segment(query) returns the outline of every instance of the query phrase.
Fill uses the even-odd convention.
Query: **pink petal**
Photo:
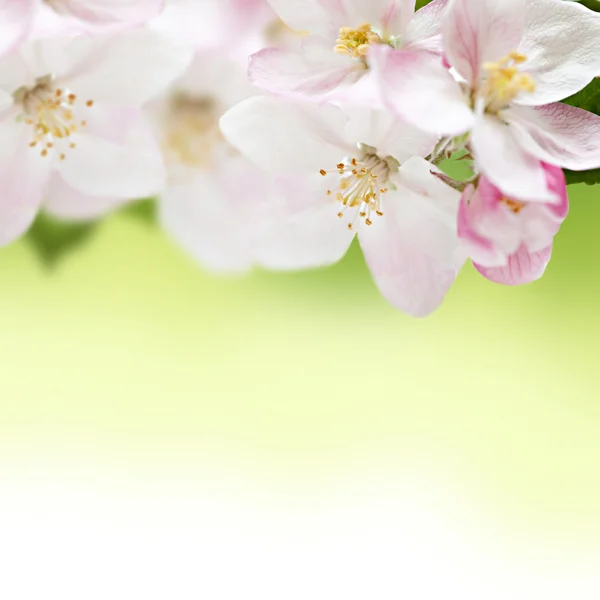
[[[491,239],[480,234],[476,227],[479,219],[484,208],[478,200],[478,196],[488,196],[482,187],[490,184],[482,177],[476,192],[472,186],[466,189],[462,196],[458,214],[458,234],[466,251],[471,258],[486,265],[504,265],[506,258],[504,253],[494,243]],[[499,197],[501,192],[492,186],[491,191],[497,190]]]
[[[587,111],[561,103],[555,103],[534,108],[524,107],[514,107],[508,112],[506,117],[517,140],[529,153],[546,162],[576,171],[591,169],[600,167],[600,117]]]
[[[523,32],[526,11],[523,6],[523,0],[453,0],[449,5],[444,16],[443,32],[444,46],[449,62],[472,87],[479,81],[481,66],[488,61],[498,61],[519,45]]]
[[[470,141],[474,154],[478,169],[490,179],[493,184],[501,190],[507,197],[530,201],[553,202],[555,198],[553,193],[549,191],[547,187],[545,171],[541,162],[526,151],[513,136],[510,128],[494,117],[484,116],[478,119],[472,131]]]
[[[519,51],[530,59],[522,68],[535,79],[536,87],[534,93],[526,93],[519,97],[519,103],[532,106],[546,104],[561,100],[584,88],[600,71],[600,54],[598,50],[598,41],[600,37],[600,15],[575,2],[567,2],[559,0],[527,0],[527,22]]]
[[[52,156],[42,157],[38,148],[28,147],[32,137],[32,129],[17,122],[12,115],[0,122],[0,137],[2,141],[0,148],[0,210],[0,245],[5,245],[15,240],[25,232],[34,220],[42,200],[43,193],[49,179],[52,167]]]
[[[320,54],[317,60],[312,59],[305,53],[269,48],[260,51],[250,57],[248,74],[251,82],[262,89],[275,94],[290,98],[309,98],[314,96],[317,100],[341,86],[346,86],[355,82],[365,73],[364,69],[358,67],[355,61],[345,56],[336,55],[330,46],[325,54]]]
[[[436,57],[424,52],[412,52],[393,49],[383,45],[372,47],[369,56],[369,63],[375,74],[388,108],[401,118],[426,131],[439,135],[455,135],[468,131],[474,120],[474,116],[459,85]]]
[[[38,0],[2,0],[0,3],[0,56],[11,50],[26,37],[33,23],[33,19],[36,11]]]
[[[542,277],[550,260],[552,252],[552,245],[546,248],[534,253],[529,252],[524,244],[518,251],[509,257],[506,266],[500,267],[484,267],[478,264],[474,263],[475,268],[486,278],[493,282],[505,285],[515,286],[530,283]]]
[[[95,219],[113,211],[130,199],[99,196],[94,196],[80,192],[68,184],[56,171],[51,178],[45,194],[43,204],[45,211],[62,220],[83,221]]]

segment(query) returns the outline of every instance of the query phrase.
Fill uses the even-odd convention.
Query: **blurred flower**
[[[83,32],[98,32],[139,25],[155,17],[163,8],[164,0],[0,0],[0,23],[3,28],[0,44],[0,52],[13,47],[30,34],[36,37]]]
[[[337,91],[336,97],[371,104],[375,97],[374,82],[364,76],[369,74],[370,51],[375,46],[381,46],[392,52],[405,51],[430,57],[442,52],[440,31],[442,14],[447,0],[435,0],[414,14],[414,2],[402,0],[367,0],[360,2],[341,0],[335,3],[318,0],[307,1],[271,0],[281,19],[295,31],[310,33],[298,51],[270,48],[262,50],[251,57],[249,71],[251,81],[265,90],[292,98],[319,98]],[[363,86],[354,86],[362,80]]]
[[[401,116],[429,131],[454,135],[470,132],[468,143],[479,170],[507,195],[533,200],[552,199],[546,188],[546,172],[541,161],[573,170],[583,170],[600,167],[600,116],[555,102],[580,90],[594,78],[600,68],[600,54],[597,49],[597,41],[600,37],[600,16],[578,5],[557,0],[502,0],[454,0],[449,5],[444,17],[443,38],[448,61],[460,78],[460,85],[440,64],[400,54],[375,52],[374,68],[378,75],[387,104]]]
[[[164,164],[160,150],[139,108],[163,89],[185,69],[190,55],[154,32],[137,30],[126,34],[90,38],[54,39],[27,43],[17,52],[12,53],[0,60],[0,180],[3,192],[0,202],[0,243],[6,244],[22,234],[31,223],[44,198],[49,197],[59,204],[59,198],[86,195],[103,198],[142,197],[158,192],[164,184]],[[149,60],[152,69],[145,68]],[[54,185],[61,190],[55,193]]]
[[[390,113],[365,110],[353,111],[350,118],[338,107],[295,104],[257,96],[237,105],[222,118],[221,127],[227,139],[244,154],[260,166],[283,177],[293,176],[292,182],[280,181],[282,192],[267,213],[268,229],[258,242],[257,257],[260,264],[273,269],[302,269],[330,264],[342,259],[356,233],[374,278],[382,294],[395,306],[413,315],[424,317],[439,305],[464,261],[456,231],[456,220],[460,194],[431,174],[435,168],[422,158],[432,151],[436,139],[396,120]]]
[[[528,283],[542,276],[551,257],[553,240],[568,212],[568,202],[565,178],[561,169],[543,164],[549,191],[554,195],[552,202],[529,202],[507,197],[485,177],[481,178],[476,188],[471,185],[464,193],[459,210],[458,227],[459,235],[474,262],[476,268],[487,278],[498,283],[513,285]]]
[[[253,90],[246,80],[245,71],[237,61],[221,53],[198,52],[188,72],[152,110],[151,116],[157,126],[168,166],[168,185],[159,198],[159,221],[178,243],[207,269],[230,274],[243,272],[253,267],[255,238],[259,234],[260,210],[271,200],[272,184],[269,176],[244,157],[240,155],[224,140],[219,128],[219,119],[228,108],[252,94]]]

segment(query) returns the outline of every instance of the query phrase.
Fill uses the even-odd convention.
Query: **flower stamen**
[[[80,128],[84,128],[87,124],[87,120],[78,120],[75,115],[74,108],[77,103],[77,95],[69,91],[54,87],[52,76],[47,76],[38,79],[34,88],[21,88],[14,93],[15,102],[24,108],[20,120],[33,128],[33,138],[29,145],[32,149],[39,145],[43,147],[39,154],[43,157],[47,157],[50,150],[54,150],[56,145],[60,145],[67,140]],[[56,152],[61,160],[66,160],[65,152]],[[88,100],[85,104],[86,108],[91,108],[94,104],[92,100]],[[70,149],[75,149],[76,145],[71,142],[66,146]]]
[[[339,178],[339,184],[336,190],[331,189],[327,190],[327,196],[333,196],[343,206],[337,214],[341,220],[350,209],[354,209],[353,218],[347,225],[350,230],[354,229],[355,224],[358,218],[363,219],[367,226],[372,226],[374,216],[384,216],[381,207],[382,197],[390,190],[386,185],[391,170],[394,166],[386,160],[380,158],[375,154],[367,153],[361,158],[351,158],[336,165],[335,169],[329,170],[321,169],[320,174],[324,177],[336,174]]]
[[[369,52],[370,45],[375,44],[385,43],[379,34],[373,31],[372,26],[368,23],[363,23],[358,28],[344,27],[340,29],[339,34],[334,51],[339,54],[348,55],[356,59],[363,59]]]
[[[527,61],[527,56],[514,51],[497,62],[488,62],[482,66],[487,75],[482,91],[487,101],[486,107],[489,112],[496,112],[507,106],[511,102],[522,92],[531,93],[535,92],[536,84],[532,77],[526,73],[521,72],[518,67]]]

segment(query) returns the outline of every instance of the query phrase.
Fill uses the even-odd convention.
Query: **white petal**
[[[540,161],[524,150],[513,136],[510,127],[493,117],[484,116],[477,120],[471,134],[471,143],[474,153],[476,163],[480,171],[488,177],[493,184],[509,197],[525,200],[554,202],[554,194],[548,191],[545,172]]]
[[[283,173],[319,172],[320,169],[328,170],[335,167],[341,160],[356,148],[346,142],[344,135],[347,118],[338,107],[308,105],[286,102],[264,97],[255,97],[240,103],[223,116],[221,120],[221,129],[227,140],[236,148],[256,164],[267,170]]]
[[[134,110],[111,109],[96,105],[90,115],[87,128],[71,137],[72,142],[76,144],[76,149],[65,151],[66,159],[59,162],[59,169],[62,176],[70,185],[81,192],[97,196],[109,196],[119,198],[132,198],[150,196],[162,190],[165,182],[165,172],[162,154],[154,139],[151,128],[139,112]]]
[[[523,0],[452,0],[445,13],[443,27],[444,46],[449,63],[473,86],[480,79],[480,68],[487,61],[497,62],[517,47],[522,38],[526,12],[523,6]]]
[[[598,50],[598,41],[600,37],[600,13],[593,12],[576,2],[567,2],[559,0],[529,0],[527,24],[519,51],[528,57],[527,63],[523,65],[523,70],[532,76],[537,84],[534,93],[522,94],[519,98],[519,103],[529,105],[539,105],[559,101],[575,93],[587,85],[596,75],[600,74],[600,54]]]
[[[380,156],[392,156],[401,163],[415,156],[427,156],[432,152],[438,140],[436,136],[425,132],[401,120],[395,115],[388,111],[371,110],[366,108],[360,108],[350,109],[346,108],[345,112],[349,115],[350,119],[348,126],[348,137],[362,143],[376,148]]]
[[[456,227],[456,220],[460,195],[428,173],[431,167],[424,161],[414,159],[402,167],[402,178],[410,184],[411,188],[399,186],[398,191],[386,195],[383,207],[384,216],[374,219],[372,227],[363,226],[359,232],[359,240],[371,272],[382,295],[395,307],[414,316],[423,317],[431,313],[439,306],[455,279],[466,258],[461,249]],[[414,186],[419,181],[422,187],[420,192],[415,191]]]
[[[408,26],[404,39],[405,48],[410,49],[418,48],[442,51],[441,31],[442,27],[442,19],[448,0],[434,0],[417,11]]]
[[[515,107],[506,113],[516,139],[527,151],[539,159],[551,164],[578,171],[600,167],[600,117],[587,111],[560,103],[555,103],[534,108],[526,107]]]
[[[10,51],[24,39],[32,25],[37,6],[37,0],[2,0],[0,3],[0,56]]]
[[[52,166],[51,157],[41,157],[38,149],[29,147],[31,136],[30,128],[18,123],[12,117],[0,121],[0,188],[2,192],[0,196],[0,245],[5,245],[13,241],[25,232],[33,222],[42,200],[43,193],[49,179]]]
[[[136,25],[141,24],[158,15],[164,4],[164,0],[58,0],[55,7],[63,14],[68,14],[95,25],[106,24]]]
[[[78,191],[64,181],[60,174],[55,172],[52,176],[44,196],[44,210],[59,219],[77,221],[84,221],[98,218],[116,209],[128,200],[121,198],[93,196]]]
[[[336,216],[341,208],[340,203],[327,196],[325,186],[322,179],[314,177],[290,178],[279,182],[279,190],[277,202],[268,213],[268,223],[257,243],[257,261],[266,268],[276,270],[293,270],[320,267],[336,263],[345,255],[355,234],[348,229],[346,220],[342,221]]]
[[[184,72],[189,65],[192,57],[192,50],[173,42],[160,33],[145,29],[138,29],[122,34],[90,38],[80,37],[72,41],[69,48],[73,60],[77,59],[77,65],[63,77],[64,85],[77,94],[108,105],[126,107],[139,107],[156,96]]]
[[[210,173],[198,171],[188,173],[186,177],[173,182],[161,196],[159,204],[159,217],[162,224],[177,243],[204,267],[214,272],[228,274],[244,273],[252,267],[255,259],[254,245],[264,206],[270,202],[270,192],[268,182],[255,166],[242,158],[230,160],[222,169]]]
[[[299,32],[308,32],[312,34],[335,34],[337,28],[341,26],[337,23],[333,23],[330,16],[319,0],[267,0],[281,19],[293,30]]]

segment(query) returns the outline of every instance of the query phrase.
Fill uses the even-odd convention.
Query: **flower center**
[[[506,206],[510,210],[515,214],[519,214],[525,207],[525,203],[507,198],[503,197],[500,202]]]
[[[372,216],[384,216],[381,207],[382,197],[389,191],[386,186],[391,172],[398,169],[398,163],[391,157],[382,159],[372,152],[373,148],[368,148],[360,159],[354,158],[347,159],[337,164],[335,170],[321,170],[320,174],[324,177],[331,174],[337,174],[339,178],[338,188],[327,190],[327,196],[335,196],[335,198],[342,206],[338,216],[341,220],[349,209],[358,209],[354,213],[354,217],[348,224],[348,228],[352,230],[358,217],[362,218],[367,226],[372,226]]]
[[[368,23],[364,23],[357,28],[345,27],[341,27],[334,51],[339,54],[348,55],[356,59],[363,59],[368,53],[370,45],[385,43],[379,34],[373,31],[372,26]]]
[[[24,109],[18,119],[33,129],[32,141],[30,143],[31,148],[41,147],[40,153],[42,157],[46,157],[52,149],[58,153],[60,160],[65,160],[67,149],[75,149],[76,145],[69,138],[80,128],[86,127],[88,121],[80,119],[81,113],[94,106],[93,100],[88,100],[82,105],[78,104],[76,95],[69,90],[55,87],[52,76],[48,75],[37,80],[34,88],[21,88],[15,92],[13,96],[16,103]]]
[[[496,112],[507,106],[522,92],[531,93],[535,91],[535,83],[531,76],[519,70],[519,66],[527,61],[527,57],[517,52],[513,52],[496,63],[484,63],[483,68],[487,75],[482,90],[485,99],[487,112]]]
[[[166,127],[165,148],[168,159],[173,162],[196,168],[204,166],[210,157],[215,144],[223,139],[219,127],[219,119],[220,113],[218,103],[211,96],[193,96],[182,93],[177,93],[171,98]]]

